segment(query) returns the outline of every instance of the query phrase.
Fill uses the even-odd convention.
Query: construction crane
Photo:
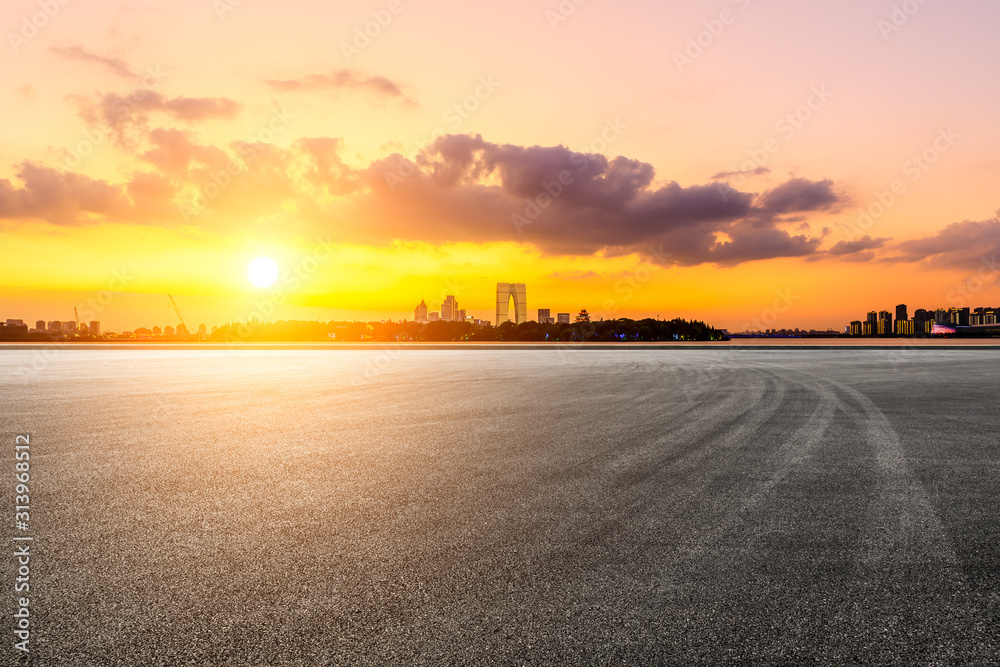
[[[171,295],[167,294],[171,304],[171,305],[179,320],[181,325],[186,333],[190,334],[190,331],[187,326],[177,304]]]
[[[76,324],[76,330],[77,334],[81,334],[82,333],[78,310],[75,306],[74,311],[75,318]]]

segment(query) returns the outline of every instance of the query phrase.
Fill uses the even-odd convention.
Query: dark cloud
[[[69,47],[52,47],[50,50],[57,55],[66,59],[98,64],[112,73],[120,77],[128,79],[135,78],[135,74],[125,62],[119,59],[102,56],[88,51],[81,46],[78,45]]]
[[[831,208],[841,202],[830,181],[795,179],[759,196],[716,184],[683,186],[675,182],[654,183],[655,171],[651,165],[626,158],[576,153],[564,147],[527,147],[489,143],[479,136],[449,135],[440,138],[412,162],[399,156],[373,163],[366,175],[374,197],[363,198],[358,205],[367,218],[383,221],[373,233],[384,238],[412,238],[422,235],[424,240],[527,241],[550,253],[583,254],[598,252],[649,252],[652,247],[670,255],[673,262],[688,265],[710,262],[728,265],[760,259],[817,254],[822,238],[790,234],[777,226],[777,215]]]
[[[302,138],[289,147],[236,141],[226,147],[199,144],[190,133],[176,129],[143,129],[139,158],[154,171],[134,173],[121,186],[25,164],[19,174],[23,187],[0,181],[0,218],[38,217],[59,225],[105,220],[146,224],[179,224],[183,207],[185,223],[223,228],[250,220],[281,219],[286,230],[310,234],[327,233],[341,241],[382,245],[395,240],[429,242],[512,242],[533,244],[545,254],[644,253],[662,263],[731,265],[780,257],[828,256],[819,248],[828,232],[815,236],[807,229],[787,232],[787,216],[840,204],[831,182],[796,179],[761,194],[742,192],[718,183],[687,185],[659,180],[652,165],[628,158],[578,153],[562,146],[520,146],[487,142],[479,136],[456,135],[441,137],[411,161],[397,154],[357,169],[342,160],[343,140],[331,137]],[[163,108],[162,99],[151,108]]]
[[[353,69],[348,68],[336,70],[328,74],[313,74],[293,79],[277,80],[267,80],[266,83],[275,90],[287,91],[348,90],[365,90],[383,98],[398,100],[407,104],[416,105],[415,101],[404,92],[401,85],[387,78],[380,76],[367,76]]]
[[[892,239],[888,238],[875,238],[867,235],[859,239],[839,242],[826,251],[828,254],[838,256],[850,255],[884,247]]]
[[[842,196],[833,191],[833,184],[832,180],[812,181],[802,178],[797,178],[788,181],[769,191],[760,198],[759,206],[762,211],[769,214],[778,215],[801,212],[809,212],[833,208],[843,201]]]
[[[989,260],[995,262],[1000,250],[1000,211],[997,217],[983,221],[967,221],[950,224],[935,234],[923,238],[899,242],[893,248],[897,254],[888,258],[887,261],[904,262],[919,262],[924,261],[940,266],[972,270]]]

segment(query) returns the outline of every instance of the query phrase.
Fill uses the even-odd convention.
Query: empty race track
[[[33,616],[33,664],[69,665],[288,664],[690,664],[749,663],[988,664],[997,661],[1000,606],[1000,350],[468,350],[95,351],[66,349],[42,359],[32,351],[0,352],[0,416],[11,469],[14,435],[29,432],[32,444]],[[3,502],[13,506],[12,475],[3,474]],[[11,582],[14,561],[3,558],[0,573]]]

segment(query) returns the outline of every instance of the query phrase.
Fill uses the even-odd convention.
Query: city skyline
[[[724,1],[725,11],[696,3],[567,4],[573,12],[526,2],[509,2],[502,13],[445,0],[424,7],[403,3],[394,15],[381,2],[317,5],[301,16],[267,3],[224,3],[221,13],[201,0],[134,6],[127,12],[110,0],[64,5],[39,28],[35,0],[7,2],[6,67],[0,70],[7,134],[0,136],[0,306],[29,321],[96,302],[95,317],[120,330],[159,318],[164,293],[178,298],[193,321],[243,320],[275,288],[274,317],[285,319],[397,319],[407,316],[412,294],[453,294],[481,318],[489,317],[490,276],[518,276],[553,310],[617,308],[608,316],[642,318],[664,311],[736,329],[792,297],[777,326],[825,329],[853,320],[868,299],[942,305],[1000,301],[996,181],[1000,135],[993,117],[1000,93],[963,72],[993,72],[1000,64],[991,28],[1000,18],[1000,6],[981,0],[922,4],[899,20],[891,3],[843,2],[837,8]],[[275,26],[280,59],[253,47],[261,30]],[[189,34],[192,46],[180,48],[175,34]],[[961,34],[963,49],[952,49],[951,34]]]

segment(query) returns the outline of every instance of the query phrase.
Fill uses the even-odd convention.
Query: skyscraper
[[[457,311],[458,311],[456,299],[454,295],[448,295],[442,304],[440,316],[442,320],[452,321],[457,319]]]
[[[570,313],[557,313],[557,324],[570,324]]]
[[[415,321],[420,322],[426,322],[428,319],[428,311],[427,306],[424,300],[422,299],[419,305],[415,308],[414,313],[414,317]]]
[[[541,324],[548,324],[552,323],[552,319],[550,313],[550,309],[538,309],[538,317],[537,321]]]
[[[876,335],[883,336],[887,336],[893,334],[893,319],[892,314],[888,311],[881,311],[878,313],[877,328]]]
[[[46,328],[46,324],[44,320],[38,320],[40,321],[36,321],[36,325],[35,327],[36,331],[44,331]]]
[[[898,322],[898,320],[905,320],[909,319],[907,305],[901,304],[896,306],[895,313],[895,318]]]
[[[496,313],[496,326],[511,319],[509,315],[509,302],[513,297],[514,303],[514,323],[519,324],[527,321],[526,285],[522,283],[497,283]]]
[[[95,336],[100,336],[100,321],[91,321],[89,326],[90,332],[89,330],[90,335]]]

